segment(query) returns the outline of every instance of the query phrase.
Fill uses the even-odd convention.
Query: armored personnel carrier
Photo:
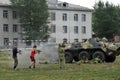
[[[72,44],[69,48],[65,49],[65,59],[66,63],[72,63],[74,61],[78,61],[86,59],[91,60],[97,58],[98,58],[103,62],[114,62],[116,58],[116,55],[117,57],[120,53],[120,47],[117,46],[111,43],[106,43],[108,42],[102,43],[104,42],[99,42],[92,40],[88,39],[90,40],[86,42],[86,41],[82,43],[78,44]]]

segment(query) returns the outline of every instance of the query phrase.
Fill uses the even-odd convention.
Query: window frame
[[[86,14],[81,14],[81,21],[84,22],[86,21]]]
[[[17,24],[13,24],[13,32],[18,32],[18,25]]]
[[[83,34],[86,34],[86,26],[82,26],[82,30],[81,28]]]
[[[8,10],[3,10],[3,18],[8,18]]]
[[[4,46],[9,46],[9,38],[5,37],[4,38],[4,43],[3,41]]]
[[[74,14],[74,21],[78,21],[78,14]]]
[[[63,33],[67,33],[68,32],[67,27],[65,24],[63,27]]]
[[[51,12],[50,15],[50,17],[51,21],[55,21],[56,19],[56,13],[55,12]]]
[[[79,27],[78,26],[74,26],[74,33],[77,34],[79,33]]]
[[[67,13],[63,13],[62,18],[63,21],[67,21]]]
[[[12,11],[12,15],[13,19],[17,19],[18,18],[17,11]]]
[[[53,24],[51,26],[51,31],[52,33],[56,33],[56,26],[57,25]]]
[[[3,32],[9,32],[9,25],[7,24],[3,24]]]

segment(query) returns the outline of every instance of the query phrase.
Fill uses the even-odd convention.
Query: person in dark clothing
[[[13,50],[12,51],[13,55],[12,56],[14,60],[14,66],[13,68],[15,71],[18,64],[17,53],[20,53],[20,51],[18,51],[17,46],[14,46]]]

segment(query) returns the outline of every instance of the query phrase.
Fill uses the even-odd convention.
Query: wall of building
[[[59,43],[61,43],[65,37],[68,41],[69,42],[74,42],[74,39],[79,39],[79,41],[82,41],[82,39],[87,39],[91,38],[92,33],[90,32],[92,32],[91,27],[92,29],[91,21],[92,17],[91,19],[92,15],[92,12],[77,11],[72,11],[58,10],[50,10],[50,12],[55,12],[56,16],[56,20],[55,21],[51,21],[50,25],[51,24],[56,25],[56,33],[52,33],[51,36],[56,38],[56,42]],[[81,16],[82,14],[86,14],[86,21],[84,22],[81,21]],[[67,14],[67,21],[63,21],[62,18],[62,14],[65,13]],[[74,31],[74,26],[78,26],[79,27],[78,34],[75,34]],[[83,34],[81,30],[82,26],[86,26],[86,34]],[[63,27],[65,24],[68,28],[67,33],[63,33]],[[78,14],[78,21],[74,21],[74,14]]]
[[[50,33],[51,37],[55,38],[56,43],[62,43],[63,41],[63,39],[67,39],[68,42],[74,42],[75,39],[77,39],[81,42],[83,39],[87,39],[91,38],[92,32],[92,12],[90,11],[77,9],[77,10],[70,9],[70,7],[69,6],[65,7],[65,6],[60,8],[60,5],[58,8],[57,4],[57,0],[48,0],[49,3],[56,4],[56,8],[50,9],[49,10],[50,13],[53,12],[55,13],[56,19],[55,21],[50,20],[50,22],[49,26],[51,27],[52,23],[54,25],[56,25],[56,32],[54,33]],[[17,19],[13,19],[12,16],[12,12],[13,10],[8,7],[9,6],[3,7],[1,5],[0,10],[0,44],[1,44],[0,46],[3,46],[4,44],[4,38],[9,38],[9,40],[13,40],[13,38],[17,38],[21,40],[21,37],[19,33],[21,32],[19,21],[18,17]],[[3,29],[3,24],[8,24],[9,26],[9,32],[4,32]],[[6,19],[3,18],[3,10],[8,10],[8,18]],[[18,32],[13,32],[13,24],[17,24],[18,26]],[[84,22],[81,21],[82,14],[85,14],[86,16],[86,21]],[[63,21],[62,16],[63,18],[63,13],[66,13],[67,15],[67,21]],[[79,29],[77,34],[74,33],[74,26],[78,26],[78,30]],[[74,21],[74,14],[78,14],[78,21]],[[63,26],[67,26],[67,33],[63,33]],[[86,33],[82,33],[82,26],[86,26]]]
[[[13,38],[17,38],[20,39],[20,34],[19,36],[20,31],[19,21],[18,19],[13,19],[12,16],[12,10],[10,8],[6,7],[0,7],[0,47],[3,46],[4,46],[4,38],[9,38],[9,40],[13,40]],[[8,24],[9,27],[9,31],[8,32],[4,32],[3,29],[3,24]],[[17,24],[18,25],[18,29],[19,31],[17,32],[13,32],[13,24]],[[3,10],[8,10],[8,18],[3,18]]]

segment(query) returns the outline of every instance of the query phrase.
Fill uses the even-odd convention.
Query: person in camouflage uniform
[[[65,58],[64,54],[65,44],[60,44],[58,45],[58,49],[59,61],[59,68],[61,69],[65,68]]]

